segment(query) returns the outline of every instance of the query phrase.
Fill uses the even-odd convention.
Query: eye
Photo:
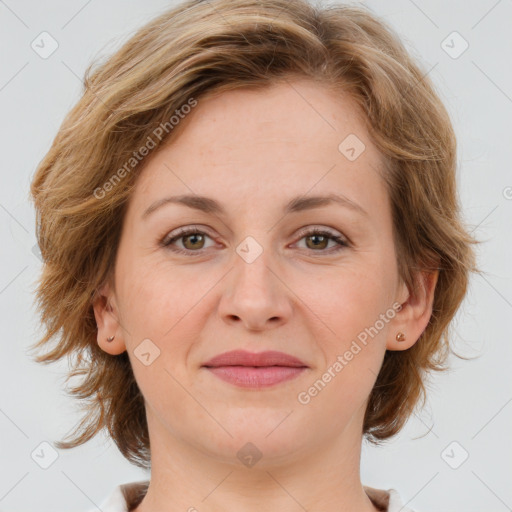
[[[324,229],[314,228],[312,230],[306,231],[301,233],[301,240],[306,239],[306,248],[310,249],[317,252],[337,252],[345,248],[349,247],[349,242],[337,234]],[[329,241],[333,241],[338,245],[332,250],[328,251],[324,250],[328,245]]]
[[[196,227],[182,228],[172,236],[167,236],[160,242],[163,247],[167,247],[174,252],[181,254],[194,255],[194,253],[201,254],[205,247],[205,238],[211,238],[206,232],[198,230]],[[337,234],[325,229],[314,228],[302,232],[300,240],[306,239],[306,249],[310,249],[315,252],[321,252],[328,253],[337,252],[350,246],[349,242]],[[328,247],[329,240],[338,245],[328,251],[324,250]],[[176,247],[173,244],[182,239],[183,249]]]
[[[195,228],[185,228],[180,230],[172,237],[166,237],[161,241],[161,245],[170,249],[177,253],[190,255],[195,252],[199,253],[204,249],[205,237],[211,238],[208,234]],[[174,243],[182,238],[184,249],[173,247],[171,247]]]

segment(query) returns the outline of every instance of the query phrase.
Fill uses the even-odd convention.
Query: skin
[[[387,350],[406,350],[415,343],[429,322],[437,274],[424,275],[424,288],[414,297],[398,277],[389,198],[380,172],[381,156],[371,142],[353,101],[308,80],[293,80],[258,91],[236,90],[203,99],[182,122],[171,143],[150,157],[140,176],[125,215],[113,280],[102,287],[102,297],[94,303],[100,348],[113,355],[128,351],[138,385],[145,399],[152,454],[150,490],[135,512],[199,510],[203,512],[227,510],[332,511],[377,511],[365,493],[360,478],[362,426],[366,403]],[[295,379],[260,390],[242,389],[221,380],[200,366],[213,356],[234,349],[253,351],[277,350],[292,354],[306,363],[309,368]],[[359,333],[376,322],[396,301],[403,307],[308,404],[298,403],[298,393],[307,390],[351,345]],[[336,203],[300,212],[283,214],[284,205],[293,197],[334,193],[343,194],[368,212],[364,215]],[[226,209],[226,215],[207,213],[169,202],[142,220],[143,211],[160,198],[182,194],[195,194],[214,198]],[[204,238],[182,237],[171,246],[189,252],[179,255],[158,242],[181,227],[195,227]],[[352,162],[337,147],[349,134],[356,134],[367,148]],[[250,264],[235,251],[248,235],[252,237],[264,251]],[[161,354],[146,367],[133,352],[148,337]],[[348,248],[301,232],[318,226],[351,241]],[[237,457],[237,452],[251,441],[263,455],[255,465],[247,468]],[[395,338],[398,331],[406,334],[406,340],[398,343]],[[105,339],[115,333],[115,339],[110,344]]]

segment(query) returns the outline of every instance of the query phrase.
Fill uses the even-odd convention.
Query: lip
[[[306,370],[308,366],[298,358],[282,352],[274,351],[268,351],[253,353],[241,350],[234,350],[214,357],[202,365],[214,375],[222,380],[243,388],[258,388],[268,387],[295,378]]]
[[[235,350],[223,353],[214,357],[202,365],[208,367],[231,366],[256,366],[254,367],[268,366],[306,367],[307,365],[299,359],[283,352],[275,351],[266,351],[255,353],[242,350]]]

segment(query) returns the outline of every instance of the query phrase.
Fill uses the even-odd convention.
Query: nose
[[[266,250],[250,263],[237,254],[234,260],[234,268],[229,272],[224,281],[224,288],[219,305],[219,313],[224,321],[230,324],[239,324],[252,331],[261,331],[278,327],[287,322],[292,315],[292,293],[285,283],[285,277],[275,262],[270,261]]]

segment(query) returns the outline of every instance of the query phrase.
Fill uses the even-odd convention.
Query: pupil
[[[199,239],[203,236],[201,235],[194,234],[192,235],[188,235],[189,242],[190,240],[193,246],[194,245],[197,243],[197,239]]]
[[[313,235],[309,238],[316,239],[320,239],[320,244],[324,241],[326,237],[322,235]],[[318,244],[316,243],[314,243],[314,246],[318,247]]]

